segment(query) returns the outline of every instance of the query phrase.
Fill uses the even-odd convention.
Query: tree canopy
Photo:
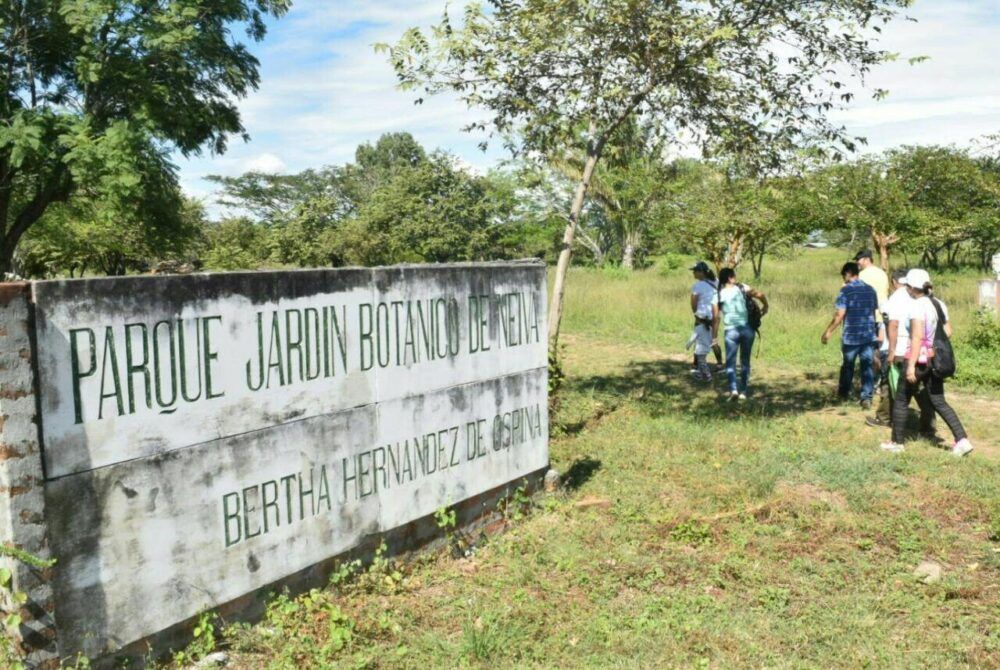
[[[105,216],[133,216],[164,225],[179,224],[181,201],[177,194],[176,169],[169,160],[170,153],[223,152],[231,135],[246,137],[235,100],[259,85],[258,61],[234,35],[233,28],[243,27],[249,40],[263,39],[266,15],[281,16],[291,0],[105,0],[22,0],[0,4],[0,272],[10,272],[18,240],[54,205],[84,191],[87,198],[99,202]]]
[[[704,0],[654,3],[632,0],[491,0],[467,5],[460,24],[447,16],[427,35],[417,29],[409,30],[395,46],[385,48],[404,89],[456,93],[470,106],[483,109],[490,118],[477,126],[517,139],[508,143],[514,149],[547,153],[582,142],[586,145],[584,165],[564,238],[550,310],[550,343],[554,349],[558,340],[566,275],[578,222],[596,165],[613,133],[631,117],[644,117],[665,139],[701,143],[709,153],[729,153],[762,168],[776,167],[787,150],[811,144],[836,153],[853,150],[856,140],[828,120],[827,113],[856,95],[849,86],[892,55],[876,47],[877,34],[910,0],[864,0],[760,2],[755,0]]]

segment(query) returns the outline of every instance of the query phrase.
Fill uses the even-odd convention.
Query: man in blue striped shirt
[[[843,324],[842,339],[843,362],[840,373],[838,396],[843,400],[850,399],[856,361],[860,360],[862,388],[861,393],[861,406],[866,409],[870,408],[874,392],[873,347],[878,338],[876,315],[878,308],[878,296],[873,288],[859,279],[860,269],[856,262],[849,262],[841,268],[844,284],[836,301],[836,314],[821,338],[825,346],[839,325]]]

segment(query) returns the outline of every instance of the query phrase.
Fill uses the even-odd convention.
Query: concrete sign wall
[[[43,282],[33,285],[47,539],[57,563],[53,585],[60,654],[104,654],[353,548],[368,536],[388,531],[548,467],[545,267],[534,263],[515,263]]]

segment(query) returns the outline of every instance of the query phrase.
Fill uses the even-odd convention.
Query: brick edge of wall
[[[32,333],[33,309],[30,283],[0,283],[0,544],[22,550],[43,559],[50,559],[50,554],[44,506],[44,478],[38,421]],[[20,609],[22,624],[8,633],[24,654],[28,667],[37,668],[57,667],[59,662],[56,637],[51,568],[34,568],[7,556],[0,556],[0,564],[12,571],[12,590],[27,593],[28,600]],[[7,594],[4,610],[13,607]]]

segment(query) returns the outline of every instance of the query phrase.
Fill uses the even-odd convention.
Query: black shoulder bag
[[[954,376],[956,372],[956,363],[952,345],[945,331],[944,325],[948,322],[940,304],[935,298],[931,297],[930,299],[938,314],[938,320],[933,347],[934,355],[930,363],[931,372],[936,377],[943,380]]]
[[[758,342],[757,351],[757,355],[759,358],[762,348],[762,336],[760,330],[762,323],[763,315],[762,308],[752,296],[747,291],[747,286],[741,283],[738,286],[746,305],[748,324],[752,330],[756,333]]]

